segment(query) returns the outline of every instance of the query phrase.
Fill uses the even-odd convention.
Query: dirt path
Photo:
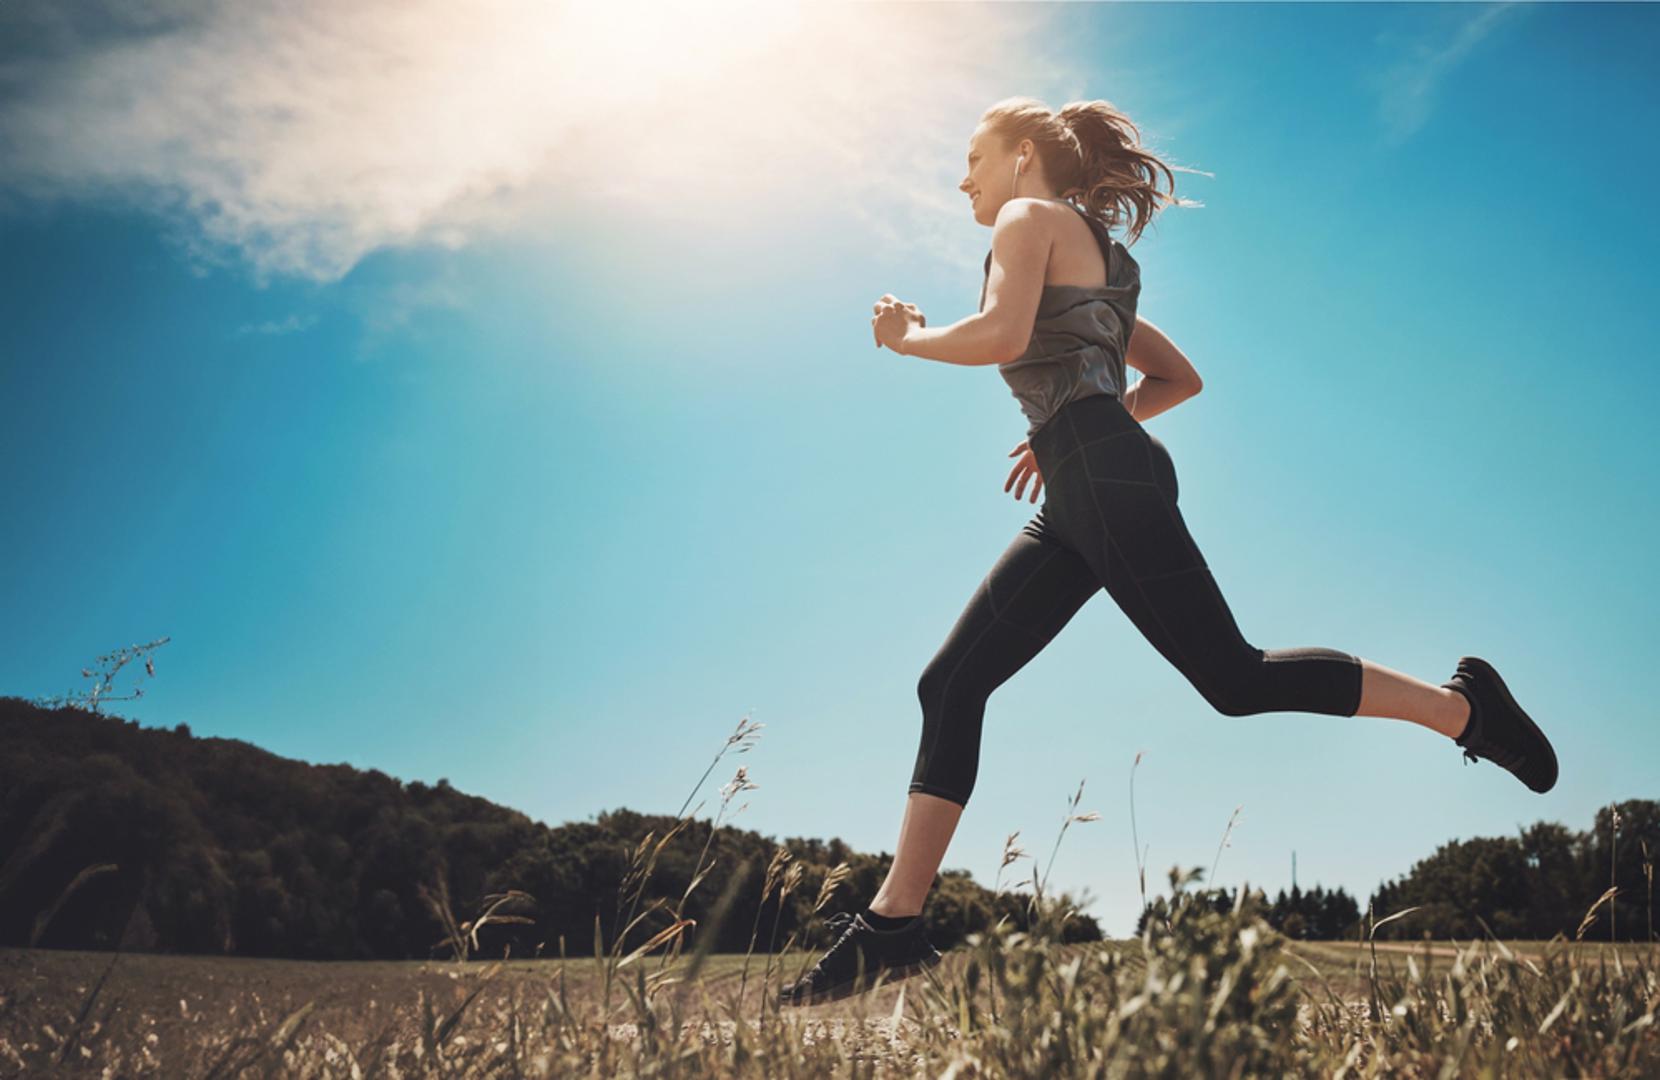
[[[1344,941],[1340,942],[1298,942],[1296,947],[1321,951],[1328,956],[1365,957],[1371,948],[1375,948],[1379,953],[1425,955],[1426,944],[1396,941],[1367,943]],[[1549,942],[1505,942],[1503,947],[1518,957],[1538,963],[1543,962]],[[1645,955],[1651,962],[1660,956],[1660,947],[1638,943],[1621,943],[1617,950],[1620,958],[1636,962]],[[1598,942],[1563,943],[1554,947],[1580,951],[1580,955],[1595,958],[1606,955],[1613,959],[1614,946]],[[1436,957],[1454,958],[1467,948],[1441,943],[1428,946],[1429,955]],[[1502,956],[1504,951],[1492,940],[1477,943],[1477,955],[1484,954]]]

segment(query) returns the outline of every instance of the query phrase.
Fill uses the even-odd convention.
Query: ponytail
[[[1133,244],[1157,213],[1169,205],[1196,207],[1204,204],[1176,197],[1173,171],[1195,171],[1170,166],[1141,144],[1139,128],[1125,115],[1105,100],[1072,102],[1055,114],[1036,98],[1016,97],[999,102],[986,111],[981,120],[1009,145],[1031,138],[1046,175],[1064,197],[1075,201],[1087,213],[1109,226],[1122,229],[1126,246]],[[1162,174],[1167,190],[1161,189],[1158,182]]]

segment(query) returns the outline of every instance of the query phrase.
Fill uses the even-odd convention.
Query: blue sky
[[[1205,206],[1167,211],[1133,250],[1143,269],[1142,311],[1172,334],[1205,378],[1204,393],[1147,423],[1175,456],[1187,523],[1253,644],[1339,647],[1439,684],[1465,652],[1490,658],[1558,747],[1562,781],[1543,797],[1415,724],[1297,714],[1223,718],[1158,656],[1103,592],[988,704],[981,774],[946,863],[990,883],[1008,832],[1043,861],[1075,788],[1103,818],[1068,831],[1053,880],[1088,892],[1108,933],[1129,934],[1139,905],[1128,812],[1130,764],[1151,886],[1175,863],[1209,867],[1239,806],[1217,880],[1277,887],[1342,884],[1361,897],[1443,843],[1550,818],[1580,829],[1609,800],[1654,796],[1660,728],[1646,685],[1657,627],[1654,272],[1660,215],[1647,195],[1660,11],[1649,5],[1106,5],[760,9],[644,29],[587,16],[526,32],[532,7],[449,34],[444,10],[414,4],[406,21],[326,4],[238,20],[177,4],[124,18],[22,4],[0,17],[0,311],[0,473],[9,506],[0,534],[0,693],[67,692],[98,653],[169,634],[143,699],[116,708],[143,723],[247,740],[284,755],[452,784],[556,824],[620,806],[671,813],[742,715],[767,725],[756,749],[721,765],[707,795],[742,762],[759,785],[735,823],[777,836],[839,836],[861,849],[892,851],[921,725],[915,681],[994,560],[1035,509],[1001,490],[1025,423],[997,372],[902,357],[870,345],[869,304],[890,290],[945,324],[973,311],[988,237],[955,187],[978,110],[1009,94],[1113,100],[1182,172],[1177,190]],[[328,47],[344,34],[399,65]]]

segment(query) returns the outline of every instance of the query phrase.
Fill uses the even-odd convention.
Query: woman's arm
[[[993,229],[991,253],[981,311],[948,326],[929,329],[910,326],[896,351],[908,356],[970,366],[1000,364],[1019,358],[1030,342],[1041,298],[1051,241],[1047,224],[1033,211],[1039,200],[1015,197],[1001,206]]]
[[[1124,405],[1134,419],[1142,421],[1167,410],[1199,392],[1203,384],[1195,368],[1171,339],[1139,314],[1126,351],[1125,363],[1141,372],[1144,377],[1125,394]]]
[[[1012,348],[1004,320],[995,318],[988,312],[971,314],[948,326],[929,328],[914,325],[908,328],[895,349],[901,355],[967,366],[979,366],[1006,362],[1017,357],[1024,348]]]

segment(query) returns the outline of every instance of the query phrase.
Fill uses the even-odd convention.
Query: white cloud
[[[1458,21],[1450,29],[1406,44],[1403,56],[1375,77],[1374,85],[1379,97],[1379,114],[1387,144],[1398,144],[1406,140],[1427,122],[1435,106],[1437,93],[1446,76],[1501,24],[1522,7],[1516,1],[1471,7],[1473,14],[1463,5],[1452,5]]]
[[[977,265],[979,251],[957,191],[966,140],[982,108],[999,97],[1086,85],[1044,32],[1052,15],[1032,6],[734,4],[562,5],[526,0],[411,0],[97,4],[85,1],[0,12],[0,193],[31,198],[114,198],[133,201],[174,221],[196,258],[208,264],[243,258],[261,281],[274,274],[334,282],[374,250],[405,245],[461,246],[541,217],[579,220],[613,210],[715,228],[759,203],[812,215],[822,205],[856,217],[878,243],[900,243]]]

